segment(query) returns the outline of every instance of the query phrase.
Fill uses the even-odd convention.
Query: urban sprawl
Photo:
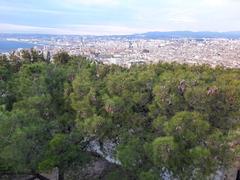
[[[240,40],[220,39],[167,39],[163,40],[141,39],[130,40],[126,38],[117,38],[113,39],[99,38],[85,38],[81,37],[77,38],[70,38],[65,37],[61,38],[30,39],[10,38],[6,39],[7,40],[25,42],[36,44],[35,48],[39,53],[43,53],[45,56],[50,55],[51,58],[57,53],[61,51],[65,51],[72,55],[79,55],[102,62],[106,64],[117,64],[125,67],[129,67],[134,64],[148,64],[162,62],[172,62],[192,64],[207,64],[214,67],[218,65],[231,68],[240,68]],[[13,53],[17,56],[21,56],[21,49],[18,49],[13,52],[5,53],[7,56]]]

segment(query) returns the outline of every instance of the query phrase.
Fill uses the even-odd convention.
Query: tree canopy
[[[105,65],[82,57],[70,56],[66,53],[62,52],[54,56],[54,62],[51,63],[35,51],[22,51],[22,58],[1,56],[0,61],[0,173],[36,173],[58,167],[61,172],[61,178],[64,179],[64,171],[77,164],[83,166],[87,164],[92,156],[87,147],[92,139],[102,143],[106,140],[114,142],[116,146],[114,157],[120,162],[121,170],[127,172],[126,179],[158,180],[168,176],[179,179],[208,179],[219,170],[232,166],[239,154],[239,144],[234,142],[239,141],[240,118],[240,69],[228,69],[220,67],[212,68],[205,65],[199,66],[162,63],[151,65],[137,65],[127,69],[116,65]],[[107,176],[113,179],[119,179],[119,170]]]

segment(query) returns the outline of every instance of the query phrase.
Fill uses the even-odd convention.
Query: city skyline
[[[174,0],[165,1],[149,0],[144,0],[140,2],[136,0],[91,0],[87,1],[79,0],[60,0],[62,1],[53,0],[49,1],[45,0],[40,1],[26,0],[0,0],[0,33],[37,33],[60,34],[95,35],[131,34],[152,31],[183,31],[187,30],[194,31],[215,31],[219,32],[230,31],[240,31],[240,22],[237,20],[240,15],[238,8],[240,5],[240,0]]]

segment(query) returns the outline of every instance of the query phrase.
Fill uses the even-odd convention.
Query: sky
[[[127,34],[142,33],[152,31],[215,31],[219,32],[232,31],[240,31],[240,0],[0,0],[0,33],[33,33],[56,34],[100,35]]]

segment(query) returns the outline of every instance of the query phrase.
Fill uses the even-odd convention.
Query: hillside
[[[77,167],[88,169],[89,165],[98,159],[106,159],[111,165],[107,172],[103,172],[105,176],[95,177],[109,180],[124,179],[156,180],[167,177],[182,179],[205,179],[215,174],[219,170],[226,170],[231,167],[237,167],[236,163],[239,156],[240,98],[240,69],[228,69],[220,67],[212,68],[206,65],[196,66],[163,63],[145,66],[133,66],[129,69],[114,65],[106,65],[87,60],[81,57],[73,57],[63,52],[54,56],[54,63],[49,62],[39,55],[30,56],[27,52],[21,61],[12,56],[9,60],[4,56],[0,57],[0,179],[2,174],[35,174],[51,170],[56,167],[59,169],[59,179],[69,179],[70,171],[74,171]],[[71,179],[82,179],[81,174],[77,177],[73,175]]]

